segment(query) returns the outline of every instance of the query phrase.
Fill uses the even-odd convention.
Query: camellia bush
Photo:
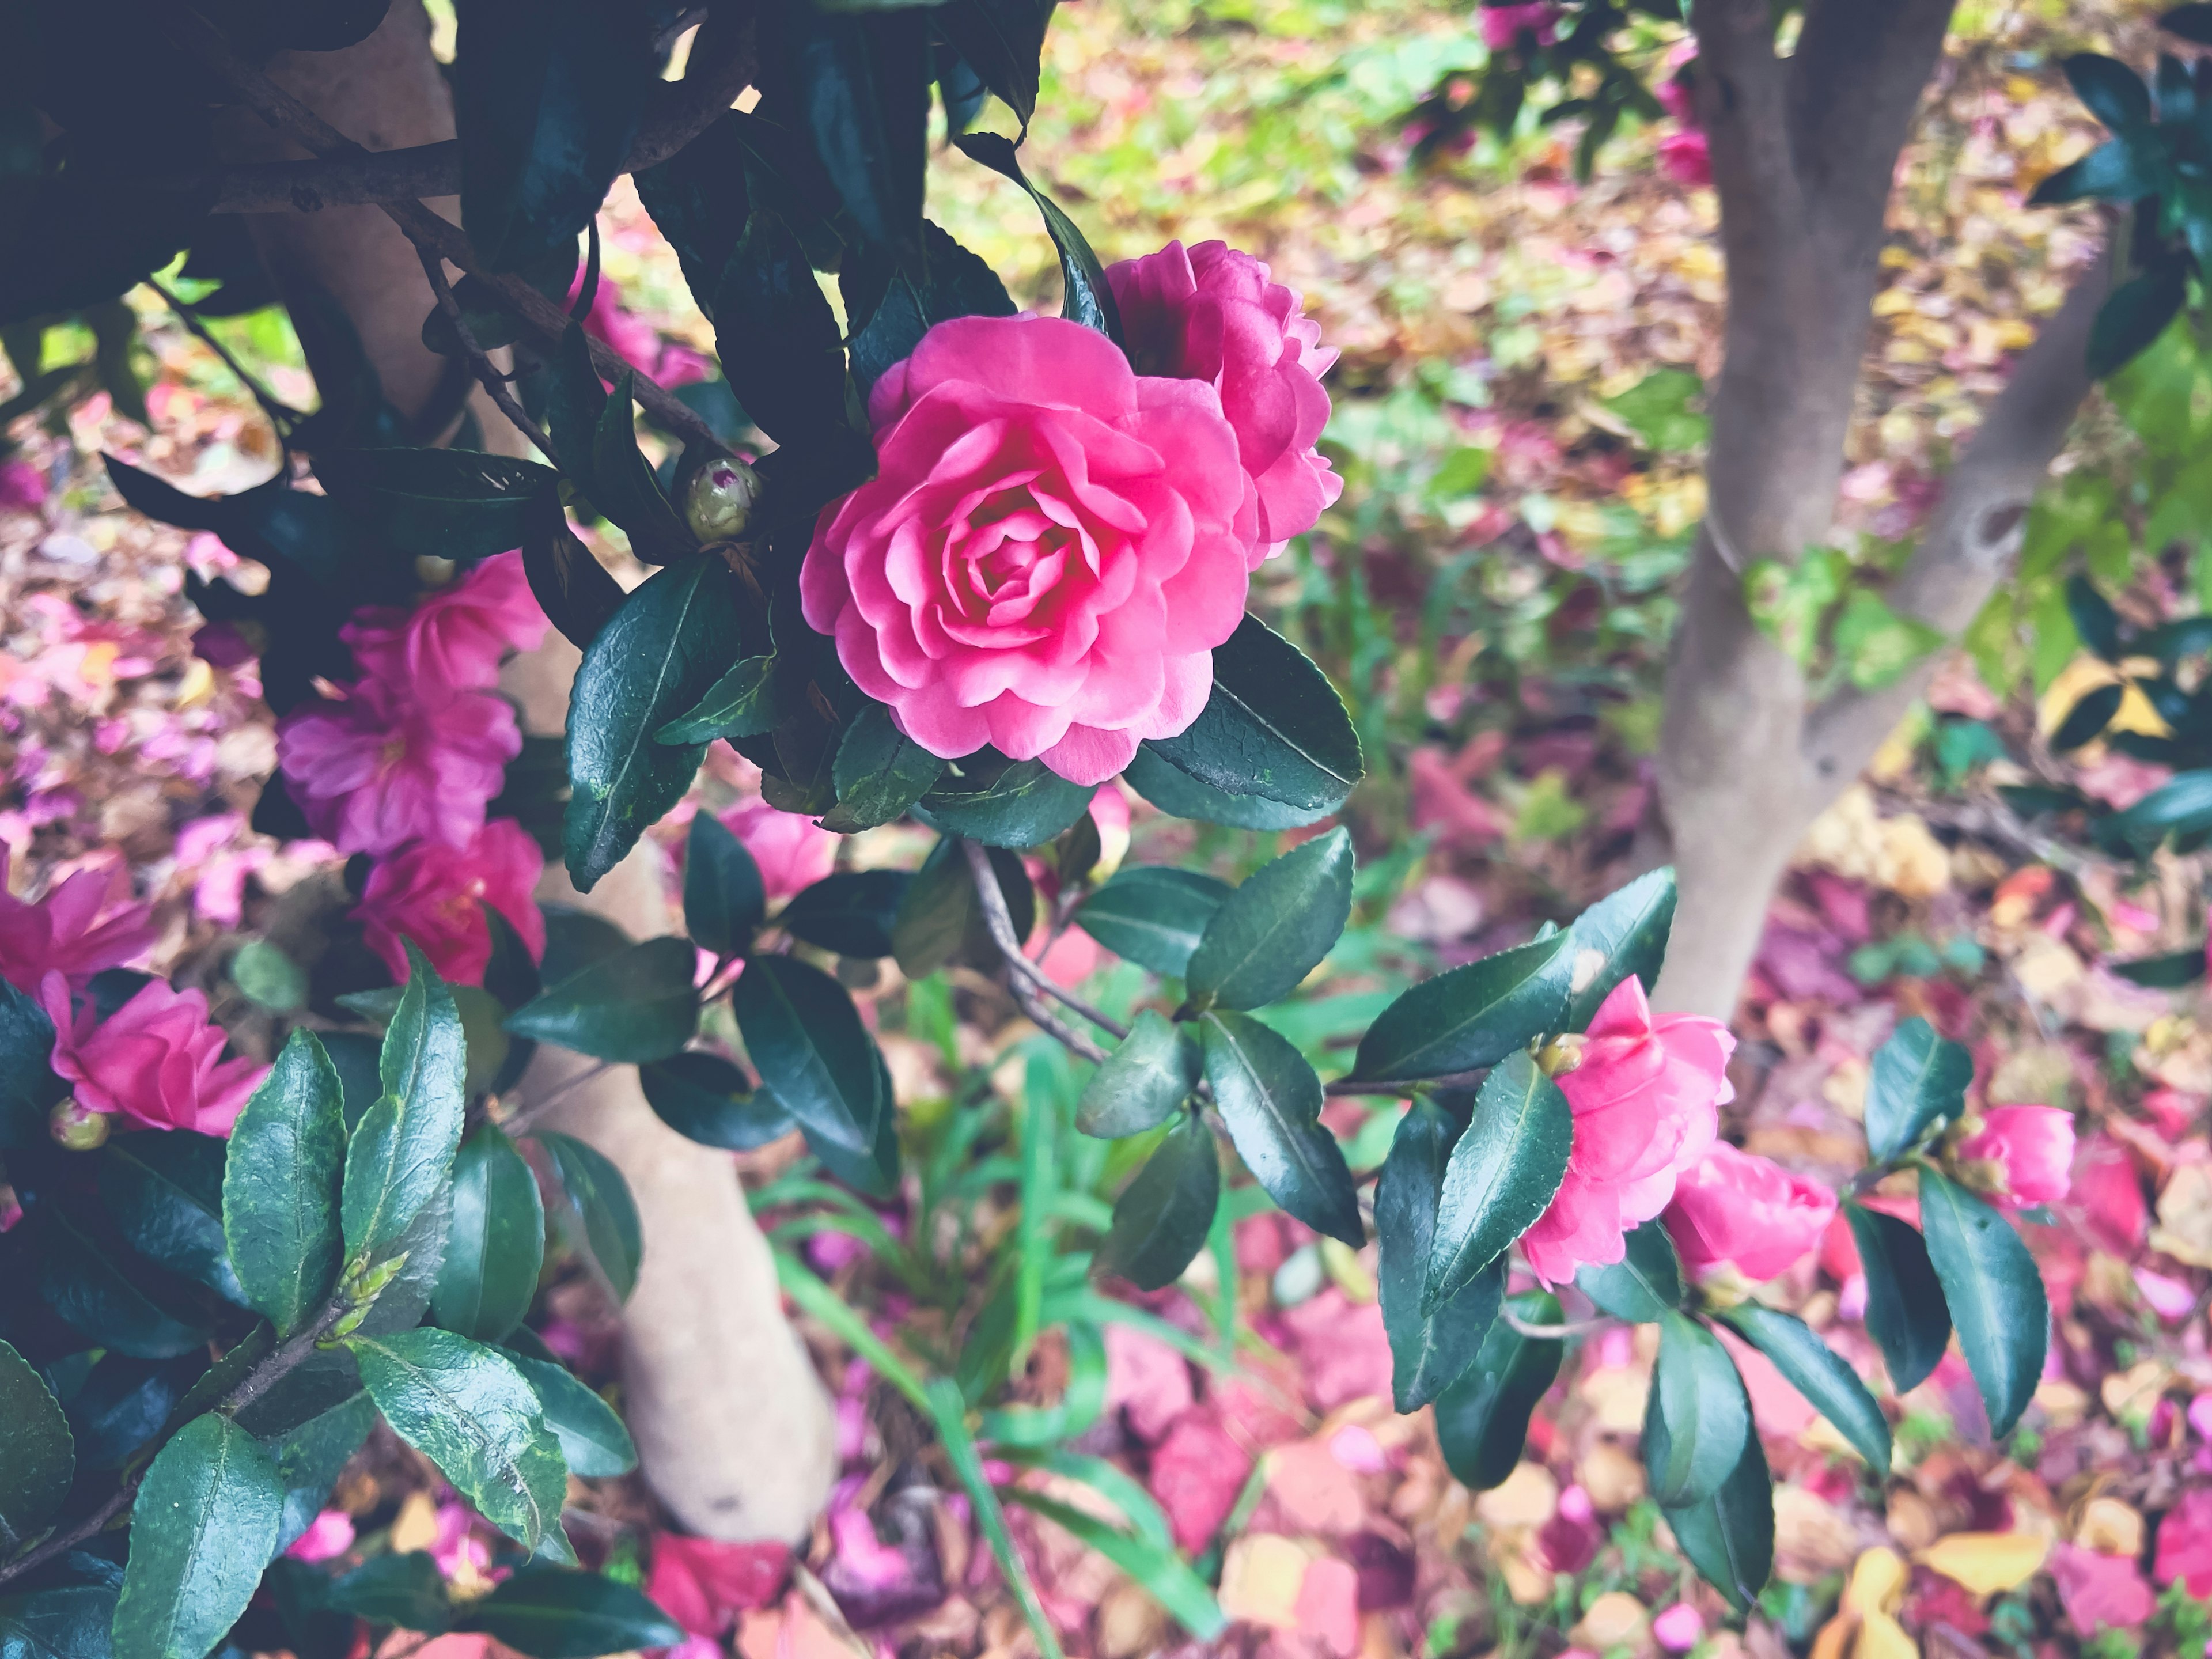
[[[1431,1406],[1451,1468],[1476,1487],[1504,1480],[1569,1343],[1610,1321],[1661,1328],[1644,1449],[1652,1492],[1683,1554],[1738,1610],[1750,1609],[1774,1557],[1771,1484],[1723,1328],[1764,1352],[1882,1477],[1891,1431],[1861,1378],[1760,1288],[1812,1249],[1839,1200],[1718,1139],[1732,1038],[1717,1022],[1650,1010],[1675,901],[1659,869],[1522,945],[1425,980],[1363,1022],[1350,1070],[1327,1080],[1283,1030],[1363,891],[1350,832],[1322,827],[1364,775],[1359,741],[1329,679],[1245,607],[1251,574],[1328,506],[1326,345],[1265,264],[1215,242],[1103,268],[1075,222],[1023,175],[1018,140],[978,123],[1033,112],[1043,15],[1028,0],[956,0],[933,7],[759,12],[753,109],[721,109],[635,180],[718,337],[721,374],[682,400],[619,364],[581,328],[598,286],[593,212],[631,151],[672,7],[461,5],[456,76],[462,234],[403,194],[379,197],[420,244],[438,302],[422,326],[544,457],[417,446],[368,383],[329,386],[313,416],[266,400],[287,463],[266,485],[210,501],[112,460],[115,488],[142,514],[214,534],[270,572],[261,592],[194,579],[210,649],[258,655],[281,746],[256,822],[344,857],[346,893],[313,952],[257,939],[230,964],[270,1063],[228,1053],[204,993],[126,971],[150,930],[85,876],[0,911],[0,1155],[21,1209],[0,1245],[0,1629],[11,1652],[196,1659],[224,1645],[343,1653],[360,1626],[480,1631],[543,1659],[675,1644],[683,1631],[562,1527],[567,1477],[618,1474],[635,1460],[623,1423],[526,1325],[555,1232],[617,1298],[636,1278],[640,1220],[615,1166],[519,1103],[514,1085],[538,1044],[638,1071],[653,1109],[696,1142],[743,1150],[799,1130],[813,1161],[754,1199],[805,1212],[777,1232],[783,1287],[922,1414],[1046,1653],[1058,1651],[1001,1507],[1020,1503],[1123,1565],[1198,1637],[1222,1625],[1209,1584],[1121,1481],[1118,1528],[1006,1478],[1035,1465],[1099,1484],[1113,1471],[1065,1449],[1101,1413],[1105,1324],[1136,1322],[1213,1364],[1234,1340],[1234,1272],[1218,1275],[1219,1346],[1109,1292],[1174,1285],[1261,1201],[1355,1249],[1374,1233],[1400,1410]],[[2042,1201],[2071,1144],[2063,1113],[1970,1107],[1967,1054],[1911,1021],[1876,1056],[1867,1098],[1868,1165],[1840,1198],[1866,1271],[1869,1322],[1900,1391],[1928,1376],[1955,1332],[1997,1435],[2016,1423],[2044,1366],[2050,1311],[2008,1212]],[[199,220],[105,219],[98,154],[65,94],[83,21],[55,0],[5,47],[63,138],[9,185],[39,270],[9,279],[11,325],[100,306],[171,258]],[[767,805],[844,835],[911,819],[939,837],[920,865],[794,878],[775,823],[692,816],[683,848],[683,934],[645,939],[531,897],[549,851],[587,891],[687,796],[717,741],[757,767]],[[422,1553],[381,1555],[341,1575],[287,1554],[380,1419],[509,1540],[498,1588],[456,1604]],[[910,1122],[853,991],[899,969],[911,1028],[951,1007],[950,975],[986,967],[1062,1057],[1031,1053],[1018,1135],[984,1098]],[[271,47],[336,50],[374,27],[376,5],[178,11],[149,47],[188,86],[357,169],[368,162],[253,68]],[[957,167],[986,167],[1027,188],[1060,256],[1063,314],[1020,315],[996,274],[923,216],[933,86]],[[933,1366],[896,1352],[791,1247],[823,1230],[852,1234],[953,1321]],[[1234,887],[1196,869],[1131,863],[1119,781],[1165,815],[1294,842]],[[553,626],[583,653],[558,748],[525,740],[497,672]],[[1332,1094],[1409,1100],[1370,1194],[1321,1115]],[[1140,970],[1101,1006],[1041,970],[1028,947],[1073,926]],[[1070,1377],[1057,1405],[1009,1403],[1008,1384],[1050,1329],[1066,1332]],[[572,515],[611,522],[653,573],[626,592],[574,532]],[[1009,1251],[960,1224],[989,1185],[1016,1194]],[[672,457],[656,468],[637,439],[640,405]]]

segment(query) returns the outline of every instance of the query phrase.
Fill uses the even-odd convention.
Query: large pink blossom
[[[1100,783],[1127,764],[1141,739],[1179,734],[1198,716],[1212,689],[1212,653],[1241,622],[1257,525],[1253,487],[1237,465],[1237,440],[1211,386],[1139,375],[1104,336],[1065,319],[965,317],[938,325],[874,386],[870,405],[880,468],[878,477],[823,511],[800,574],[804,617],[817,630],[834,635],[842,664],[865,693],[888,704],[902,732],[935,755],[957,758],[990,744],[1016,760],[1036,758],[1077,783]]]
[[[743,844],[760,871],[766,896],[771,902],[787,898],[832,872],[841,836],[825,830],[806,815],[781,811],[759,799],[741,802],[721,815],[720,820]]]
[[[1821,1185],[1789,1172],[1768,1159],[1717,1140],[1697,1164],[1681,1172],[1663,1219],[1685,1267],[1695,1276],[1732,1265],[1751,1281],[1761,1284],[1786,1272],[1817,1245],[1838,1207],[1834,1194]]]
[[[1982,1128],[1960,1140],[1956,1153],[1961,1163],[1980,1164],[1997,1183],[1988,1195],[1999,1207],[2013,1210],[2060,1202],[2069,1192],[2075,1141],[2075,1122],[2070,1111],[2045,1106],[2012,1105],[1990,1107],[1981,1114]]]
[[[511,923],[534,960],[542,959],[545,943],[544,921],[532,895],[544,867],[542,852],[534,838],[514,819],[503,818],[488,822],[463,849],[422,842],[411,843],[376,862],[367,880],[362,903],[352,915],[363,924],[365,939],[398,980],[405,981],[409,969],[404,941],[412,939],[441,977],[450,981],[479,984],[489,960],[492,937],[482,907],[488,905]]]
[[[74,989],[81,989],[94,973],[130,961],[153,945],[156,933],[149,905],[130,904],[106,915],[112,880],[106,871],[81,870],[54,886],[44,899],[33,903],[15,898],[7,889],[10,848],[0,842],[0,977],[27,994],[34,994],[47,972],[60,972]]]
[[[1520,1242],[1529,1267],[1540,1279],[1555,1285],[1570,1281],[1580,1266],[1617,1263],[1624,1259],[1626,1231],[1662,1213],[1675,1193],[1678,1177],[1700,1161],[1717,1133],[1717,1106],[1734,1097],[1724,1070],[1735,1038],[1718,1020],[1681,1014],[1654,1019],[1639,981],[1632,975],[1608,994],[1589,1028],[1579,1066],[1558,1078],[1574,1114],[1573,1145],[1563,1184],[1552,1203]]]
[[[1241,464],[1254,480],[1258,495],[1259,538],[1255,563],[1312,526],[1341,492],[1342,482],[1315,448],[1329,417],[1330,402],[1318,379],[1336,362],[1337,351],[1319,346],[1319,325],[1304,317],[1299,293],[1272,280],[1269,265],[1217,240],[1186,250],[1178,240],[1155,254],[1115,264],[1105,272],[1121,316],[1131,356],[1140,374],[1203,380],[1218,391],[1223,412],[1237,434]]]
[[[384,680],[370,678],[350,687],[344,702],[308,704],[286,716],[278,729],[279,763],[292,793],[318,833],[345,853],[388,853],[417,839],[465,848],[483,826],[486,805],[502,787],[505,766],[521,749],[520,733],[512,707],[488,691],[456,691],[420,699]]]
[[[71,1084],[77,1105],[91,1112],[121,1115],[151,1128],[192,1130],[227,1137],[236,1115],[268,1069],[250,1059],[222,1060],[226,1033],[210,1021],[207,999],[198,988],[178,992],[163,981],[151,980],[103,1022],[88,1002],[73,1015],[68,981],[53,971],[40,982],[40,999],[58,1034],[51,1061],[56,1073]]]
[[[365,607],[341,630],[362,677],[406,687],[417,701],[428,701],[449,690],[486,690],[496,684],[501,662],[510,651],[531,649],[541,642],[549,623],[529,586],[519,551],[508,551],[484,560],[452,585],[432,592],[412,608]]]

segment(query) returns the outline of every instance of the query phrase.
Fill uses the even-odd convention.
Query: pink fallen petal
[[[1299,1587],[1295,1608],[1297,1628],[1340,1659],[1352,1659],[1360,1650],[1360,1626],[1358,1601],[1358,1579],[1355,1570],[1349,1563],[1330,1557],[1315,1560],[1308,1567]]]
[[[1178,1419],[1153,1453],[1148,1486],[1165,1513],[1178,1547],[1187,1553],[1200,1550],[1212,1538],[1234,1506],[1252,1466],[1249,1455],[1209,1413],[1195,1409]]]
[[[1704,1632],[1704,1620],[1696,1608],[1686,1602],[1676,1602],[1656,1615],[1652,1623],[1653,1634],[1663,1650],[1674,1653],[1686,1652],[1696,1644]]]
[[[1158,1337],[1115,1322],[1105,1328],[1108,1363],[1107,1410],[1122,1412],[1131,1433],[1147,1443],[1156,1443],[1194,1401],[1189,1364],[1182,1355]]]
[[[2187,1283],[2140,1266],[2132,1270],[2135,1282],[2146,1304],[2166,1322],[2175,1324],[2189,1317],[2196,1304],[2195,1291]]]
[[[2078,1634],[2087,1638],[2104,1629],[2136,1629],[2146,1622],[2155,1610],[2156,1597],[2136,1562],[2130,1558],[2102,1553],[2062,1543],[2054,1548],[2047,1562],[2068,1619]]]

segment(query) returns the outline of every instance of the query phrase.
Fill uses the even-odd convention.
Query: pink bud
[[[1662,1647],[1669,1652],[1679,1653],[1686,1651],[1695,1644],[1704,1632],[1704,1620],[1697,1609],[1687,1602],[1677,1602],[1659,1613],[1653,1621],[1652,1632]]]

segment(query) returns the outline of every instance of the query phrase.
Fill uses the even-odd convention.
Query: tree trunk
[[[784,1313],[768,1245],[750,1217],[729,1155],[690,1143],[662,1125],[644,1100],[635,1067],[617,1067],[580,1083],[591,1061],[543,1048],[521,1085],[525,1106],[561,1090],[546,1122],[588,1140],[621,1168],[640,1209],[646,1247],[636,1287],[622,1316],[624,1404],[647,1480],[683,1526],[726,1540],[798,1539],[823,1505],[836,1470],[828,1395]],[[312,367],[326,371],[333,343],[303,301],[319,292],[334,298],[358,335],[389,400],[404,414],[422,412],[447,382],[448,362],[422,345],[419,331],[434,301],[413,247],[376,206],[249,216],[256,243],[286,295]],[[343,52],[280,54],[269,73],[341,131],[374,150],[441,141],[454,133],[450,95],[429,48],[428,21],[417,0],[398,0],[374,35]],[[548,872],[540,897],[585,906],[642,939],[670,931],[656,849],[641,846],[587,897],[579,897],[557,866]],[[578,653],[556,634],[509,668],[506,688],[521,706],[526,731],[559,733]],[[301,154],[249,118],[241,118],[234,160],[289,159]],[[520,454],[528,446],[476,389],[471,400],[491,449]],[[432,205],[457,217],[451,200]]]

